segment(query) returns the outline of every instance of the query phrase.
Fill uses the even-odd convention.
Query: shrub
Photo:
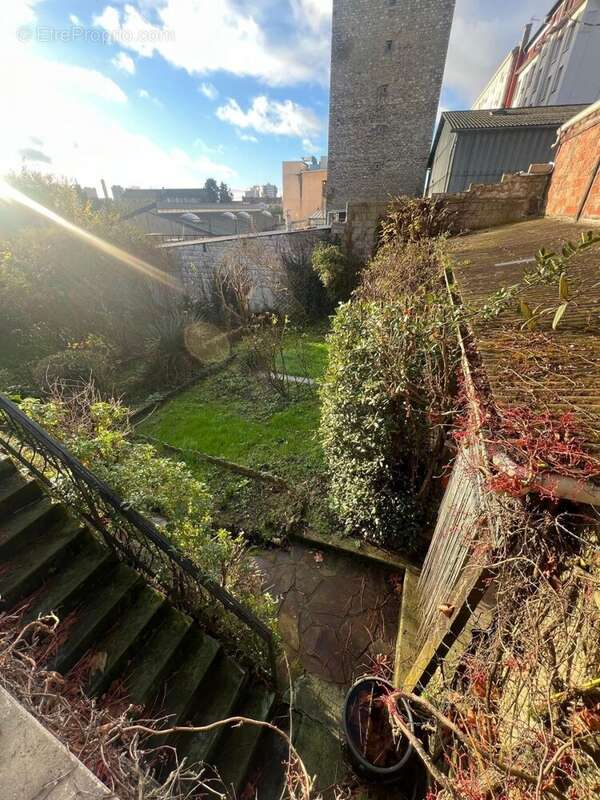
[[[109,390],[111,380],[114,375],[114,351],[105,341],[102,337],[90,335],[84,341],[73,343],[66,349],[42,359],[33,366],[32,373],[35,381],[40,388],[48,389],[58,382],[68,385],[78,386],[93,381],[100,390]]]
[[[445,205],[443,201],[430,198],[417,198],[406,196],[401,196],[394,199],[389,208],[387,217],[382,225],[381,236],[383,242],[405,243],[433,239],[453,232],[453,215]]]
[[[338,308],[330,338],[330,363],[322,388],[321,437],[330,471],[332,507],[345,524],[348,532],[354,531],[383,545],[413,549],[419,546],[419,530],[430,515],[434,476],[442,458],[445,438],[442,422],[452,405],[454,371],[458,351],[454,334],[452,311],[442,278],[443,260],[439,242],[426,241],[404,245],[396,241],[383,246],[364,273],[363,280],[352,301]]]
[[[194,320],[193,314],[179,309],[157,320],[149,326],[145,353],[148,371],[150,377],[160,376],[168,383],[174,384],[185,380],[193,371],[198,369],[200,363],[189,353],[186,342],[186,331]]]
[[[351,257],[345,254],[340,245],[331,243],[319,242],[312,253],[312,266],[332,300],[338,302],[347,300],[356,285],[358,273],[358,263]]]

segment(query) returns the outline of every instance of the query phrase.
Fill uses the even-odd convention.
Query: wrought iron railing
[[[140,572],[179,608],[201,624],[227,638],[238,648],[241,638],[249,634],[253,636],[276,685],[277,681],[276,646],[274,636],[267,626],[239,601],[203,572],[162,535],[156,526],[122,500],[111,488],[92,473],[64,447],[4,395],[0,394],[0,448],[14,458],[48,488],[50,495],[69,506],[72,511],[96,531],[119,558]],[[218,605],[236,618],[236,624],[227,626],[222,623],[223,614],[218,611]]]

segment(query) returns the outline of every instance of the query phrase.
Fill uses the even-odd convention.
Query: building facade
[[[283,212],[284,220],[288,226],[303,224],[307,227],[323,223],[325,219],[325,191],[328,177],[327,158],[323,157],[320,161],[314,158],[300,161],[283,162]]]
[[[501,65],[475,102],[473,109],[487,109],[554,105],[591,104],[600,98],[600,0],[561,0],[552,6],[543,24],[530,40],[527,29],[525,44],[514,50]]]
[[[329,149],[329,171],[327,189],[327,213],[334,218],[345,213],[348,201],[384,201],[397,194],[422,194],[426,167],[438,105],[454,8],[456,0],[333,0],[333,21]]]
[[[443,112],[432,149],[429,163],[430,173],[426,195],[463,192],[473,184],[491,184],[500,183],[504,174],[527,172],[531,164],[544,164],[554,160],[556,154],[553,148],[559,128],[575,115],[586,106],[544,106],[536,108],[524,108]]]

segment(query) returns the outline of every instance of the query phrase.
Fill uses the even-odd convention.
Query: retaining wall
[[[310,255],[318,242],[329,239],[330,227],[322,227],[308,230],[272,232],[232,237],[223,237],[163,245],[176,258],[186,290],[193,299],[202,301],[210,298],[216,272],[223,269],[235,270],[238,265],[250,276],[252,284],[250,303],[252,312],[276,311],[287,312],[293,302],[287,289],[286,270],[286,259],[301,259],[310,270]]]

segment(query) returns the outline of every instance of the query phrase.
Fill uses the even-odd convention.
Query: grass
[[[183,450],[195,450],[282,477],[311,499],[309,505],[312,518],[320,502],[315,496],[324,494],[324,458],[317,434],[320,416],[319,398],[315,387],[293,386],[291,399],[281,398],[273,388],[245,371],[241,356],[219,374],[211,376],[166,404],[139,428],[139,432]],[[268,538],[278,535],[298,514],[297,506],[287,493],[277,492],[270,486],[209,465],[191,454],[186,454],[186,461],[195,474],[207,482],[215,497],[218,524]],[[286,337],[285,357],[288,373],[310,376],[318,380],[323,374],[327,361],[327,349],[324,339],[325,331],[321,328],[304,332],[293,331]]]
[[[328,361],[328,346],[324,339],[326,331],[325,326],[316,326],[306,330],[292,330],[286,334],[284,354],[285,367],[288,374],[303,377],[308,377],[317,380],[321,379],[326,369]]]

